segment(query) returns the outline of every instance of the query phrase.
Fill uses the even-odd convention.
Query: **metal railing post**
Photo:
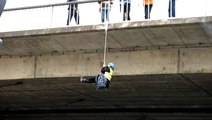
[[[149,20],[150,18],[150,1],[148,0],[148,16],[147,14]]]

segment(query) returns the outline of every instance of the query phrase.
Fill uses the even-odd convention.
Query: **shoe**
[[[80,78],[80,82],[85,82],[87,80],[85,78],[81,77]]]

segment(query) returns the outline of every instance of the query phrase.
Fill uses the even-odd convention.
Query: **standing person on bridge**
[[[106,20],[109,21],[109,13],[111,9],[111,5],[113,4],[112,0],[102,0],[98,2],[100,5],[99,11],[101,14],[101,20],[103,24]]]
[[[80,78],[80,82],[87,83],[96,83],[96,86],[97,90],[100,89],[108,89],[109,87],[109,85],[111,81],[113,73],[115,68],[115,64],[111,62],[109,64],[101,69],[101,75],[99,75],[95,77],[87,78],[87,79],[82,77]]]
[[[74,16],[75,20],[75,21],[79,26],[79,15],[78,4],[71,4],[70,6],[69,4],[68,11],[69,9],[68,14],[67,25],[69,25],[69,23],[70,23],[73,16]],[[72,2],[77,0],[67,0],[67,2]]]
[[[169,17],[175,17],[175,0],[169,0],[169,10],[168,8]]]
[[[144,7],[145,15],[145,19],[150,19],[150,15],[152,8],[153,4],[153,0],[143,0]]]
[[[1,15],[4,9],[6,2],[6,0],[0,0],[0,18],[1,16]],[[1,38],[0,41],[0,49],[3,45],[3,42]]]
[[[130,14],[131,4],[131,0],[120,0],[120,13],[122,10],[122,6],[123,8],[123,21],[127,20],[125,19],[130,20]]]
[[[4,9],[6,2],[6,0],[0,0],[0,17]]]

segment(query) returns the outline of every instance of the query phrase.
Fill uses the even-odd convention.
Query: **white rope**
[[[109,5],[108,12],[105,11],[105,16],[104,20],[105,24],[104,23],[105,29],[105,34],[104,47],[104,54],[103,63],[103,67],[106,66],[106,61],[107,47],[107,36],[108,24],[108,20],[106,19],[109,19],[110,3],[110,2],[109,0]],[[107,14],[107,18],[106,16]]]
[[[106,59],[107,49],[107,30],[108,22],[106,20],[105,25],[105,34],[104,47],[104,56],[103,65],[104,67],[106,63]]]

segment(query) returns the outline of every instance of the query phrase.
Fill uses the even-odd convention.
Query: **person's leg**
[[[70,12],[72,12],[68,15],[70,15],[69,22],[71,22],[71,20],[74,14],[74,10],[72,8]]]
[[[67,25],[69,25],[69,23],[70,23],[73,16],[74,12],[73,10],[69,10],[68,14]]]
[[[127,5],[128,4],[124,3],[123,16],[123,21],[125,21],[127,9]]]
[[[108,90],[110,82],[108,79],[106,82],[106,87]]]
[[[70,13],[70,11],[68,11],[68,15],[67,22],[67,27],[69,25]]]
[[[101,12],[101,20],[103,24],[105,21],[105,9],[102,9]]]
[[[145,19],[148,19],[148,5],[145,5],[144,9],[145,8],[145,10],[144,10],[145,12]]]
[[[79,14],[77,10],[76,9],[74,14],[75,20],[75,21],[79,26],[79,22],[80,18],[79,20]]]
[[[122,6],[121,8],[122,4],[120,4],[120,13],[122,8]]]
[[[106,20],[109,21],[109,9],[106,9],[105,13],[106,15]]]
[[[96,81],[96,77],[84,78],[81,77],[80,80],[80,82],[87,83],[95,83]]]
[[[175,17],[175,0],[172,0],[172,17]]]
[[[168,8],[169,17],[175,17],[175,0],[169,0],[169,10]]]
[[[150,15],[152,8],[153,5],[149,5],[149,6],[148,10],[149,8],[148,13],[148,19],[150,19]]]
[[[127,12],[127,20],[132,20],[130,18],[130,14],[131,4],[128,3]]]
[[[169,4],[168,11],[168,16],[171,17],[171,10],[170,12],[171,8],[171,0],[169,0]]]

